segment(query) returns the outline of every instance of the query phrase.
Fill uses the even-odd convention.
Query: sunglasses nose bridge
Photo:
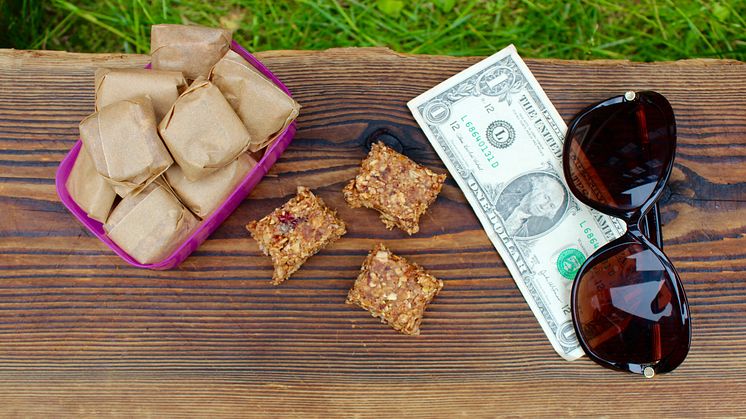
[[[635,219],[627,220],[627,233],[632,236],[641,241],[644,236],[642,225],[641,227],[642,219],[638,217]]]
[[[647,225],[647,220],[645,217],[637,216],[633,216],[625,220],[627,228],[625,236],[634,238],[633,240],[647,247],[655,247],[661,250],[663,249],[658,242],[659,237],[657,235],[660,233],[650,231],[651,228],[659,228],[659,226],[651,226]]]

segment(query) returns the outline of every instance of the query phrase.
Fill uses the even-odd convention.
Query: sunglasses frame
[[[676,127],[674,113],[668,101],[657,92],[644,91],[642,92],[627,92],[590,106],[576,115],[571,122],[568,128],[563,148],[563,170],[568,186],[575,197],[584,204],[604,214],[622,219],[627,224],[627,231],[620,237],[608,243],[592,253],[579,269],[573,282],[571,297],[571,308],[573,324],[580,345],[591,360],[607,368],[639,374],[651,379],[655,374],[668,372],[676,368],[686,357],[691,345],[691,320],[688,301],[678,274],[670,260],[662,251],[662,240],[658,202],[669,179],[673,166],[676,149]],[[680,303],[682,320],[686,322],[688,335],[686,348],[678,348],[668,356],[666,360],[673,358],[674,363],[660,362],[654,364],[640,364],[629,362],[615,362],[604,359],[594,353],[586,342],[578,324],[577,301],[579,284],[589,267],[594,265],[601,258],[608,257],[610,249],[637,243],[651,250],[662,264],[673,283],[674,296]],[[670,136],[673,140],[671,151],[665,167],[650,197],[638,207],[627,210],[607,206],[589,199],[570,181],[571,177],[569,160],[572,135],[580,122],[590,113],[602,108],[640,100],[647,100],[665,109],[664,114],[673,116],[668,124]]]

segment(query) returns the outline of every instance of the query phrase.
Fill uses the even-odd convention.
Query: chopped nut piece
[[[367,157],[362,163],[359,174],[343,189],[344,197],[352,208],[364,206],[379,211],[382,222],[390,229],[396,226],[411,235],[419,231],[419,218],[436,199],[446,178],[446,174],[439,175],[380,143],[374,143]]]
[[[299,269],[307,259],[346,233],[346,228],[344,222],[336,216],[336,212],[326,207],[321,199],[317,197],[307,188],[300,186],[298,190],[298,195],[260,220],[250,222],[246,227],[253,237],[258,243],[261,250],[272,259],[274,267],[272,283],[278,285]]]
[[[387,323],[396,330],[409,335],[417,335],[421,332],[419,328],[426,308],[443,287],[443,282],[430,275],[420,266],[392,253],[382,244],[378,244],[370,252],[362,265],[360,273],[347,298],[347,303],[356,305],[369,311],[375,317],[381,318],[383,323]]]

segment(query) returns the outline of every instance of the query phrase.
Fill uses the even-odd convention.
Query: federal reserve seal
[[[515,130],[510,123],[502,120],[496,120],[489,125],[486,131],[486,135],[485,136],[491,145],[499,149],[503,149],[509,147],[515,140]]]
[[[569,248],[562,251],[557,258],[556,265],[559,273],[564,277],[573,281],[578,271],[586,259],[582,252],[574,248]]]

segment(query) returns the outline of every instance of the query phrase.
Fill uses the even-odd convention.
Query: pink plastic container
[[[291,142],[296,132],[296,123],[292,122],[280,135],[279,138],[270,145],[258,163],[221,206],[217,209],[207,218],[203,220],[189,238],[170,255],[160,262],[149,264],[141,264],[124,251],[105,234],[102,223],[92,219],[74,202],[66,187],[66,183],[83,143],[79,139],[71,150],[62,161],[56,173],[56,187],[58,195],[63,203],[74,216],[96,236],[124,260],[133,266],[157,270],[164,270],[176,267],[204,242],[218,227],[240,204],[265,175]],[[286,86],[259,61],[233,40],[230,48],[240,55],[290,96],[290,92]]]

